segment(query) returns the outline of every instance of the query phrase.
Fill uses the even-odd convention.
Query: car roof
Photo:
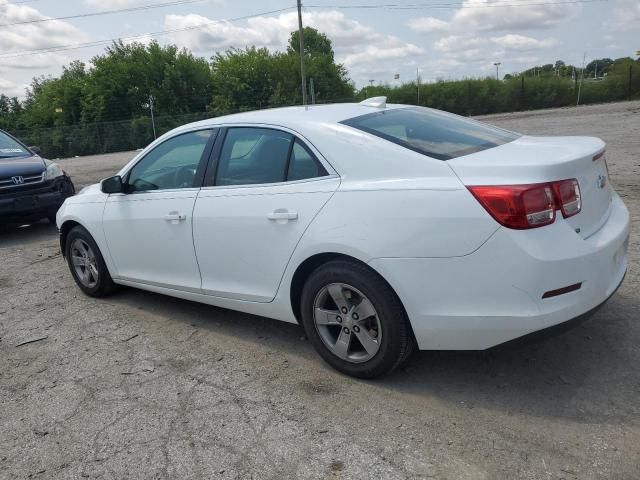
[[[348,119],[380,111],[410,107],[410,105],[390,104],[383,108],[378,108],[356,103],[333,104],[300,106],[266,109],[216,117],[186,125],[182,128],[187,128],[213,126],[225,124],[236,124],[249,123],[277,125],[290,128],[294,130],[302,124],[309,123],[338,123]]]

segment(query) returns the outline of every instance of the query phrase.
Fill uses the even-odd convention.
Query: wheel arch
[[[404,311],[405,316],[408,316],[402,300],[395,289],[383,275],[364,261],[350,255],[336,252],[326,252],[315,254],[309,257],[299,264],[292,277],[290,285],[290,297],[291,307],[298,323],[301,324],[301,298],[304,285],[309,277],[316,269],[330,261],[335,260],[344,260],[353,262],[363,266],[379,276],[392,290],[400,302]],[[409,319],[409,325],[411,324]]]
[[[63,258],[66,257],[66,243],[68,235],[71,230],[77,226],[80,226],[86,229],[86,227],[79,222],[75,220],[70,219],[63,222],[59,230],[59,238],[61,251]]]

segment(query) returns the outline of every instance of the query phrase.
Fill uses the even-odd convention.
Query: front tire
[[[79,288],[87,295],[93,297],[105,297],[113,293],[116,288],[97,245],[87,230],[80,226],[75,226],[68,234],[65,246],[65,254],[69,268],[74,279]]]
[[[304,286],[301,299],[302,324],[311,343],[326,362],[339,371],[351,376],[362,378],[374,378],[391,372],[405,361],[413,350],[415,343],[405,311],[398,297],[382,277],[364,265],[344,260],[335,260],[322,265],[311,274]]]

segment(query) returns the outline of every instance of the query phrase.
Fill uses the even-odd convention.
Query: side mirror
[[[106,194],[121,193],[125,193],[124,185],[122,179],[119,175],[115,175],[117,176],[110,177],[101,181],[101,191]]]
[[[29,149],[30,150],[35,154],[40,155],[41,151],[40,147],[36,146],[30,146]]]

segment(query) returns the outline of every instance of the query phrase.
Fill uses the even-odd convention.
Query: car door
[[[132,167],[124,177],[126,193],[109,195],[103,215],[103,226],[109,251],[117,270],[118,278],[160,286],[199,291],[202,283],[193,245],[192,228],[192,216],[194,203],[201,185],[216,130],[207,129],[184,133],[173,137],[159,144]]]
[[[247,127],[230,127],[220,133],[203,188],[198,195],[194,211],[194,243],[202,277],[203,293],[221,297],[260,302],[268,302],[274,298],[287,264],[299,240],[312,220],[338,187],[339,178],[327,163],[322,163],[305,142],[291,133],[275,129]]]

